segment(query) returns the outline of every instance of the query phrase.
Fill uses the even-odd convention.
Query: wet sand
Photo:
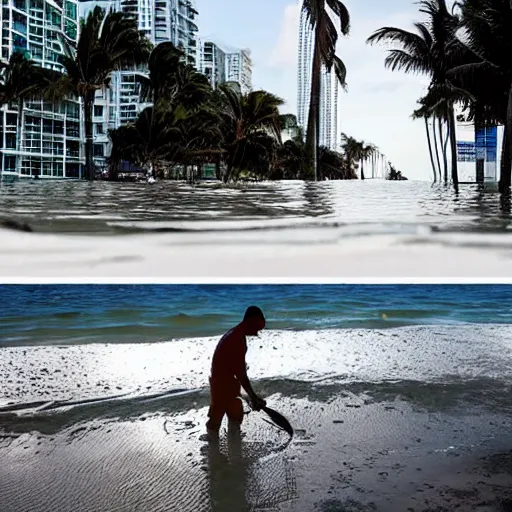
[[[343,393],[323,401],[313,401],[304,397],[269,396],[269,403],[288,417],[297,431],[290,444],[288,436],[264,422],[258,413],[247,415],[241,439],[222,431],[219,446],[205,438],[206,393],[193,404],[184,402],[176,411],[127,414],[120,418],[97,418],[43,434],[36,430],[21,429],[0,418],[3,428],[0,437],[0,493],[3,512],[90,511],[138,510],[167,511],[344,511],[423,512],[459,510],[463,511],[496,512],[509,510],[512,503],[512,417],[505,411],[459,405],[438,409],[396,398],[392,400],[363,393]]]

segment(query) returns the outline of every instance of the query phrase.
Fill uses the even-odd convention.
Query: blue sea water
[[[52,344],[56,343],[77,344],[88,342],[150,342],[218,335],[239,321],[246,307],[253,304],[260,306],[266,315],[268,330],[298,330],[302,331],[353,328],[381,329],[413,325],[466,324],[512,324],[512,286],[506,285],[1,285],[0,290],[0,346],[31,344]]]

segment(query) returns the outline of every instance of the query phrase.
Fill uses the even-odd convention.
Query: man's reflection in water
[[[210,479],[210,496],[211,508],[213,512],[248,512],[250,508],[246,496],[246,485],[249,461],[243,457],[242,438],[239,425],[229,424],[227,439],[227,456],[221,452],[220,447],[219,434],[209,433],[208,444],[208,460]]]
[[[218,433],[208,435],[207,456],[210,485],[210,500],[212,512],[248,512],[256,507],[269,508],[297,498],[297,491],[292,466],[282,452],[289,444],[281,445],[281,451],[276,445],[272,448],[265,442],[257,441],[247,442],[241,434],[239,425],[234,423],[229,425],[227,437],[220,442]]]

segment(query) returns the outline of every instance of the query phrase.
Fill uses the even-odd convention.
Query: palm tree
[[[24,52],[14,52],[9,59],[8,63],[0,62],[0,105],[16,103],[18,108],[16,138],[16,147],[17,153],[16,160],[16,168],[19,169],[20,165],[20,154],[22,146],[22,126],[24,101],[27,99],[44,95],[45,92],[58,77],[58,73],[39,66],[29,59]]]
[[[342,147],[347,163],[347,167],[353,170],[361,159],[362,155],[362,150],[363,146],[361,142],[357,141],[355,138],[342,133],[341,136],[342,143]]]
[[[384,42],[394,43],[399,46],[389,50],[385,62],[386,67],[394,71],[398,69],[406,72],[426,75],[430,77],[429,95],[431,99],[435,98],[435,106],[444,105],[447,113],[447,122],[451,145],[451,156],[452,178],[454,185],[458,187],[458,176],[456,130],[456,125],[454,111],[454,103],[460,100],[464,93],[449,80],[449,70],[458,62],[460,46],[456,37],[456,33],[460,25],[460,20],[457,16],[449,12],[445,0],[420,0],[420,13],[427,15],[427,21],[423,23],[415,23],[416,33],[393,27],[384,27],[378,30],[366,40],[370,44]]]
[[[354,170],[347,162],[343,155],[324,146],[320,146],[318,154],[318,172],[320,177],[332,180],[346,180],[357,179],[357,175]]]
[[[184,62],[185,54],[170,42],[159,43],[152,51],[148,59],[147,74],[138,74],[137,79],[141,86],[141,100],[155,104],[163,100],[175,105],[179,104],[187,110],[192,110],[208,101],[212,93],[212,88],[206,76],[198,71],[192,66]]]
[[[512,50],[512,6],[508,0],[465,0],[457,4],[461,14],[462,25],[465,30],[464,45],[473,57],[472,62],[465,62],[455,67],[452,71],[453,75],[461,81],[463,87],[477,99],[470,109],[470,114],[475,120],[475,125],[499,122],[505,125],[502,155],[502,165],[500,183],[500,191],[509,191],[511,184],[512,141],[512,64],[510,57]]]
[[[95,178],[93,155],[93,135],[92,112],[96,91],[109,87],[112,72],[122,69],[133,69],[147,62],[151,48],[151,44],[142,31],[138,30],[136,21],[124,13],[111,11],[105,13],[101,7],[96,6],[83,23],[76,51],[64,40],[67,53],[62,59],[62,63],[65,68],[66,73],[55,87],[54,95],[61,96],[71,95],[81,98],[83,102],[85,125],[85,147],[86,161],[85,178],[91,180]]]
[[[219,87],[216,92],[217,103],[222,121],[223,143],[223,148],[226,152],[226,172],[223,177],[225,182],[238,178],[242,169],[252,167],[257,154],[254,150],[258,147],[262,152],[271,150],[270,139],[280,143],[281,139],[281,129],[279,107],[284,103],[282,99],[266,91],[254,91],[247,94],[243,94],[235,88],[225,84]]]
[[[424,105],[419,108],[412,115],[413,119],[423,119],[425,123],[425,127],[428,145],[429,154],[432,168],[433,172],[433,180],[435,184],[437,181],[437,168],[434,160],[432,142],[430,133],[429,120],[433,114]],[[435,134],[435,122],[433,128]],[[439,170],[440,173],[440,167]]]
[[[307,17],[314,33],[314,48],[311,81],[311,92],[306,140],[308,165],[311,169],[312,173],[317,181],[317,155],[319,142],[321,75],[323,66],[329,72],[334,71],[337,78],[342,87],[346,87],[346,67],[340,58],[335,54],[338,37],[338,32],[330,14],[329,10],[339,19],[341,34],[348,35],[350,28],[350,17],[347,7],[339,0],[303,0],[302,11]]]
[[[364,162],[371,158],[379,152],[376,146],[372,144],[367,144],[363,142],[361,144],[361,155],[360,159],[361,165],[361,179],[363,180],[365,179],[364,170]]]
[[[207,132],[213,130],[212,122],[217,124],[221,121],[215,114],[212,103],[212,88],[206,76],[198,72],[184,60],[185,54],[170,42],[165,42],[156,46],[149,56],[146,74],[135,75],[141,86],[140,95],[143,102],[153,103],[153,108],[147,111],[144,120],[140,119],[147,133],[145,148],[155,146],[150,138],[155,138],[155,142],[162,145],[161,151],[156,151],[156,158],[150,164],[150,174],[157,160],[175,161],[180,154],[182,160],[194,146],[196,152],[202,144],[199,140],[208,137]],[[162,142],[162,137],[169,139],[172,135],[173,141]],[[158,148],[154,147],[149,153],[153,153]],[[153,126],[147,123],[159,123]]]

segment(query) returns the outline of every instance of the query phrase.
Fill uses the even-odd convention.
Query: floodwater
[[[503,199],[493,185],[463,185],[458,195],[449,187],[422,182],[392,182],[377,180],[309,183],[298,181],[251,183],[229,187],[216,183],[187,184],[175,182],[161,182],[152,184],[69,181],[19,181],[2,184],[0,191],[0,220],[12,220],[26,223],[36,232],[76,234],[127,234],[137,232],[192,232],[264,230],[308,227],[312,229],[332,228],[351,235],[366,235],[388,233],[407,234],[426,229],[447,232],[508,233],[512,225],[510,202]]]

